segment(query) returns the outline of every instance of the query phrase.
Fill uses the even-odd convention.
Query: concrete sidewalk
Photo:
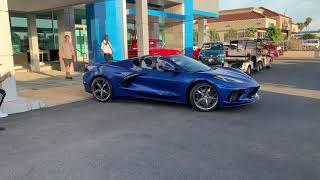
[[[83,89],[83,85],[70,85],[68,86],[58,87],[46,88],[42,88],[34,90],[29,90],[19,91],[18,93],[19,97],[24,97],[30,99],[36,99],[41,101],[42,102],[48,107],[64,104],[79,101],[84,100],[91,97],[90,94],[86,93]]]
[[[17,72],[16,75],[18,95],[18,99],[16,101],[3,103],[1,110],[9,114],[24,112],[37,109],[59,105],[74,102],[83,100],[91,97],[91,95],[85,92],[82,85],[82,77],[80,73],[75,73],[72,80],[65,79],[63,72],[57,71],[45,71],[40,73],[22,72]]]
[[[74,73],[73,80],[65,79],[64,73],[59,71],[45,71],[41,73],[21,73],[20,75],[18,72],[16,76],[17,78],[18,96],[27,98],[32,99],[36,99],[42,101],[48,107],[83,100],[91,96],[85,92],[82,85],[82,77],[81,73]]]

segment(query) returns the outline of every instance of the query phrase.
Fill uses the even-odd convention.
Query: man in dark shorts
[[[74,59],[74,54],[75,56],[74,49],[74,48],[71,42],[70,41],[70,36],[66,34],[64,40],[60,46],[59,51],[59,59],[60,63],[64,62],[66,73],[66,79],[74,79],[71,76],[71,66]]]

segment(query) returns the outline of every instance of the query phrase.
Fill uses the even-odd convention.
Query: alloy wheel
[[[192,96],[194,104],[197,108],[198,109],[202,111],[210,111],[214,109],[217,106],[218,102],[218,94],[215,88],[208,84],[201,84],[195,88],[193,93]]]
[[[110,100],[112,92],[111,83],[110,85],[109,81],[102,77],[98,77],[93,81],[91,86],[93,95],[98,101],[102,102],[106,102]]]

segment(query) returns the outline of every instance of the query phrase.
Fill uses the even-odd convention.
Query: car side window
[[[156,58],[154,57],[146,57],[142,60],[141,64],[141,68],[146,69],[156,69]]]
[[[230,45],[229,49],[230,48],[232,50],[237,50],[237,45]]]
[[[256,48],[257,45],[255,41],[247,41],[247,48]]]
[[[175,67],[163,59],[161,58],[157,58],[156,65],[156,70],[162,72],[164,72],[163,67],[167,66],[171,66],[173,68]]]
[[[246,41],[240,41],[239,40],[237,49],[240,50],[244,50],[246,47]]]

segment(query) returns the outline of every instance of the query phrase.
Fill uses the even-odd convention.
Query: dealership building
[[[200,43],[206,41],[207,19],[211,18],[215,18],[219,16],[218,0],[63,0],[30,0],[26,1],[16,0],[0,0],[0,20],[1,24],[0,33],[1,37],[0,50],[0,73],[3,74],[8,71],[14,72],[18,68],[27,68],[33,72],[41,72],[46,65],[54,66],[55,64],[60,67],[58,60],[58,53],[59,45],[63,39],[64,35],[70,35],[73,45],[76,50],[76,63],[90,62],[94,63],[103,60],[100,45],[103,40],[104,35],[108,34],[111,43],[113,47],[115,61],[121,60],[127,58],[131,40],[137,38],[138,52],[138,56],[147,55],[149,52],[149,39],[154,38],[163,40],[167,48],[173,48],[182,50],[186,55],[191,56],[194,44],[194,24],[196,23],[198,27],[197,39]],[[6,101],[13,101],[17,99],[17,90],[15,77],[13,72],[13,77],[8,79],[2,84],[2,88],[6,90],[7,94]]]

